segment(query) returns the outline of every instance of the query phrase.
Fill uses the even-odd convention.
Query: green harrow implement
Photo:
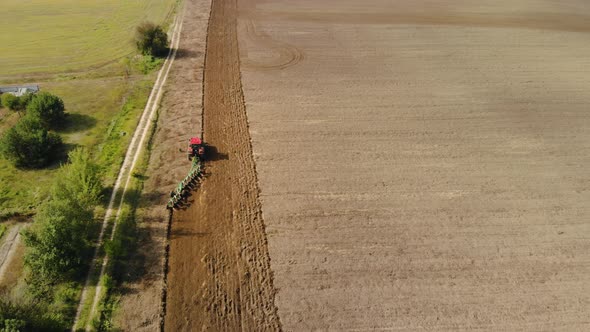
[[[202,175],[202,164],[199,158],[193,158],[191,168],[188,174],[178,185],[175,190],[172,191],[170,195],[171,196],[167,204],[167,209],[171,209],[178,208],[181,203],[189,194],[191,189],[195,186]]]

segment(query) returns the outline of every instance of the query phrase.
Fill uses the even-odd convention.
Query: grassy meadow
[[[105,168],[107,180],[113,177],[131,136],[139,115],[144,106],[155,77],[155,71],[146,72],[146,59],[136,55],[133,37],[135,26],[146,19],[166,26],[170,21],[177,0],[87,0],[83,1],[65,0],[5,0],[0,7],[0,22],[11,28],[9,33],[0,33],[0,85],[21,84],[38,84],[42,91],[47,91],[62,98],[69,116],[67,125],[58,132],[64,139],[67,149],[83,145],[89,148]],[[0,222],[15,214],[33,214],[38,203],[45,198],[51,178],[60,163],[41,170],[27,170],[17,169],[0,157]],[[0,133],[16,123],[19,114],[0,108]],[[155,63],[147,63],[148,68]]]
[[[133,30],[138,23],[144,20],[163,22],[172,11],[174,0],[86,0],[82,1],[72,0],[3,0],[1,5],[0,20],[5,30],[0,35],[0,80],[10,79],[14,75],[45,74],[49,73],[83,71],[104,65],[126,56],[135,51],[132,41]]]

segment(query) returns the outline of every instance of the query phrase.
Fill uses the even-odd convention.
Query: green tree
[[[17,303],[7,300],[4,296],[0,300],[0,331],[56,331],[62,331],[68,326],[65,326],[45,313],[41,306],[29,303]]]
[[[102,187],[99,175],[99,168],[90,158],[89,153],[83,149],[77,149],[70,153],[70,163],[62,167],[57,174],[51,189],[51,197],[41,205],[32,226],[22,233],[27,249],[25,253],[25,264],[31,272],[28,276],[28,282],[36,296],[45,296],[55,284],[63,281],[72,280],[80,274],[86,266],[90,256],[92,247],[91,243],[92,231],[95,225],[94,214],[94,207],[99,201]]]
[[[19,97],[19,111],[25,111],[28,105],[36,95],[32,93],[28,92]]]
[[[15,126],[7,130],[0,138],[0,154],[5,158],[13,163],[16,167],[39,168],[46,166],[52,160],[62,143],[61,137],[54,133],[48,132],[39,119],[27,116],[17,122]]]
[[[28,283],[33,289],[36,296],[42,296],[50,291],[53,286],[60,282],[73,279],[80,274],[90,253],[91,245],[88,240],[87,225],[93,221],[93,214],[91,209],[80,209],[72,202],[65,200],[51,199],[42,205],[34,219],[34,225],[22,232],[25,245],[27,249],[25,255],[25,263],[32,273],[28,277]]]
[[[96,163],[92,161],[90,154],[85,148],[78,148],[69,153],[69,164],[63,166],[59,171],[55,179],[52,188],[52,197],[56,199],[71,201],[82,209],[91,208],[98,204],[103,189],[100,174],[100,168]]]
[[[3,93],[0,97],[2,106],[3,106],[13,111],[18,111],[20,106],[20,102],[19,97],[16,96],[10,93]]]
[[[25,110],[28,104],[34,96],[32,93],[27,93],[19,97],[16,96],[9,93],[5,93],[0,96],[0,101],[3,106],[13,111],[21,112]]]
[[[58,97],[47,92],[41,92],[34,96],[26,106],[27,116],[35,117],[39,119],[44,126],[49,129],[55,129],[60,127],[64,122],[66,116],[64,104],[61,98]]]
[[[150,22],[142,22],[136,29],[135,41],[138,49],[142,54],[160,57],[166,55],[168,48],[168,36],[161,27]]]

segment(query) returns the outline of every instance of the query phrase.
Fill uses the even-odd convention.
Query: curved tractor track
[[[165,330],[224,330],[229,331],[280,330],[280,324],[274,300],[275,295],[263,219],[258,194],[259,194],[241,83],[236,23],[237,11],[236,0],[224,1],[213,0],[208,30],[204,82],[204,111],[203,124],[204,140],[212,147],[206,165],[206,179],[190,200],[190,208],[174,212],[171,229],[166,306]]]

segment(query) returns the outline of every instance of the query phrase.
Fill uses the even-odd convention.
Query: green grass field
[[[86,0],[82,1],[72,0],[3,0],[0,5],[0,19],[4,32],[0,34],[0,79],[4,80],[14,75],[82,71],[105,64],[130,54],[135,50],[132,40],[135,26],[144,19],[156,22],[163,22],[170,14],[174,4],[174,0]]]
[[[140,21],[148,20],[165,25],[169,23],[177,0],[87,0],[83,1],[65,0],[4,0],[0,6],[0,22],[10,29],[10,33],[0,33],[0,84],[13,84],[38,83],[42,91],[48,91],[61,97],[70,116],[66,128],[58,133],[63,137],[68,149],[78,146],[85,146],[91,149],[106,169],[107,185],[121,159],[137,121],[137,117],[143,107],[156,72],[144,74],[140,68],[144,60],[134,57],[136,52],[132,41],[135,27]],[[46,197],[51,178],[59,164],[40,170],[19,170],[0,158],[0,221],[13,213],[24,214],[34,213],[36,206]],[[0,108],[0,134],[18,120],[18,114]]]
[[[151,80],[150,74],[145,78],[126,79],[119,77],[76,81],[50,82],[43,84],[43,90],[48,91],[62,97],[69,115],[67,128],[58,132],[62,135],[68,149],[78,146],[85,146],[92,150],[95,156],[107,159],[102,164],[107,167],[111,161],[116,163],[106,170],[107,174],[115,172],[117,158],[120,158],[131,135],[126,134],[131,132],[143,107],[142,98],[148,93]],[[47,191],[53,174],[58,164],[39,170],[24,170],[15,168],[8,162],[0,157],[0,183],[8,185],[0,187],[0,215],[15,212],[28,214],[33,212],[38,203],[47,196]],[[0,128],[6,128],[18,118],[17,114],[11,114],[6,124],[0,124]],[[134,101],[130,111],[123,112],[123,104],[129,105],[129,101]],[[109,149],[115,151],[105,151]]]

